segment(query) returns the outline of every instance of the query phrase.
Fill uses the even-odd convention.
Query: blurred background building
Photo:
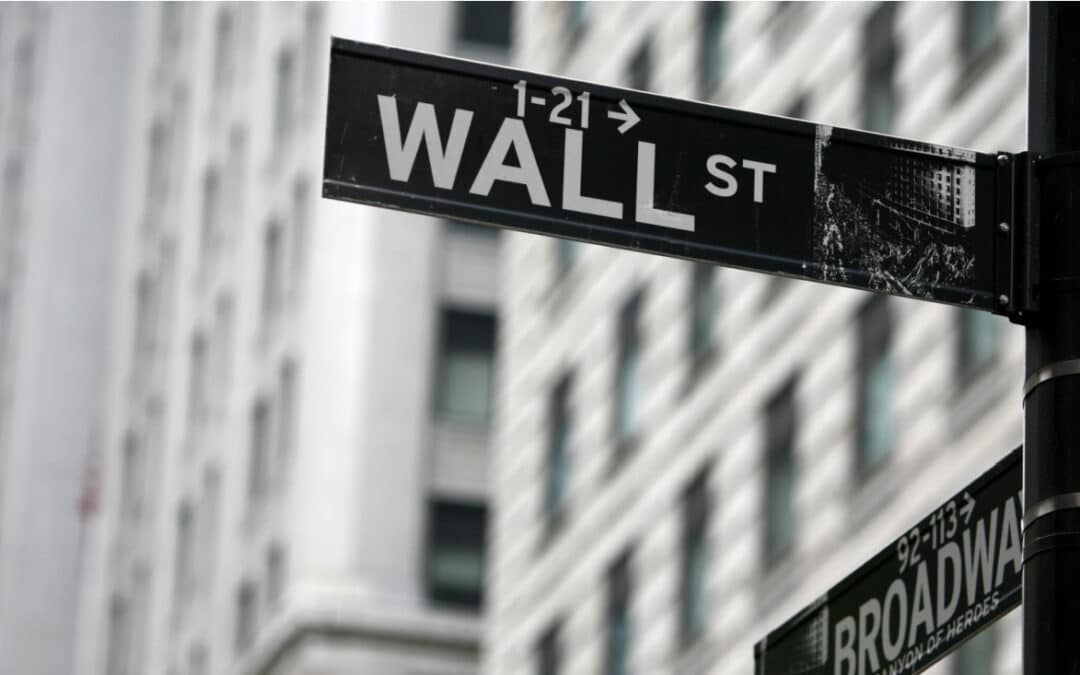
[[[743,108],[991,151],[1024,147],[1025,6],[1018,3],[568,3],[521,3],[0,5],[0,653],[5,667],[21,675],[396,674],[749,673],[754,643],[1016,445],[1021,437],[1022,331],[986,314],[322,200],[320,185],[330,35],[457,55]],[[1014,612],[933,671],[949,675],[1019,672],[1019,614]]]
[[[111,305],[110,267],[116,258],[114,243],[124,171],[110,162],[128,143],[126,116],[131,88],[131,13],[126,7],[81,5],[62,8],[40,4],[0,4],[0,656],[3,672],[65,675],[72,672],[79,591],[79,561],[86,543],[80,518],[95,508],[94,472],[101,448],[101,384],[105,376]]]
[[[753,644],[1018,445],[1021,439],[1022,331],[991,315],[527,235],[504,236],[497,438],[492,478],[491,568],[483,672],[490,674],[752,673]],[[1012,3],[523,3],[519,8],[516,60],[520,67],[766,112],[989,151],[1023,149],[1025,141],[1026,6]],[[1015,611],[932,672],[971,675],[1020,671],[1019,613]]]
[[[129,52],[130,144],[96,169],[127,172],[117,224],[113,338],[110,342],[99,515],[91,526],[95,548],[87,557],[78,672],[90,675],[249,673],[475,673],[478,666],[496,320],[497,231],[320,200],[320,186],[330,34],[503,61],[510,46],[511,5],[393,4],[154,4],[131,7],[134,40]]]

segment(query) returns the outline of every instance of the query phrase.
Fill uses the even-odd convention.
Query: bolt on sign
[[[922,671],[1022,602],[1022,450],[1018,448],[790,620],[755,645],[755,675],[908,675]]]
[[[804,122],[505,68],[334,38],[332,46],[324,170],[324,196],[747,269],[998,311],[1011,288],[1011,237],[997,226],[1011,206],[1011,191],[999,164],[1010,158]]]

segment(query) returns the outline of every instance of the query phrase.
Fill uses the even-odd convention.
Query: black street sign
[[[1011,258],[1008,228],[998,226],[1011,210],[1011,190],[997,156],[805,122],[438,56],[334,39],[332,48],[324,171],[324,196],[701,261],[1004,312],[1010,290]]]
[[[755,645],[755,675],[907,675],[920,672],[1021,603],[1022,540],[1021,449],[1018,448],[794,617]]]

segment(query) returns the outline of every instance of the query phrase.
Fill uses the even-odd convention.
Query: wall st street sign
[[[1021,451],[1019,447],[798,614],[755,645],[756,675],[908,675],[922,671],[1021,602],[1022,548]]]
[[[324,196],[725,265],[1003,312],[1001,296],[1011,293],[1011,241],[997,226],[1011,207],[1011,186],[997,156],[742,111],[449,58],[335,39],[332,47],[324,172]]]

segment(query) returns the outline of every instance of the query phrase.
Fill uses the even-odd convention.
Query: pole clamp
[[[1023,518],[1023,530],[1027,530],[1033,522],[1049,514],[1068,509],[1080,509],[1080,492],[1071,492],[1051,496],[1026,509]]]
[[[1025,402],[1028,397],[1036,387],[1053,379],[1066,376],[1080,375],[1080,359],[1069,359],[1051,363],[1044,366],[1033,373],[1026,379],[1023,389],[1023,398]]]

